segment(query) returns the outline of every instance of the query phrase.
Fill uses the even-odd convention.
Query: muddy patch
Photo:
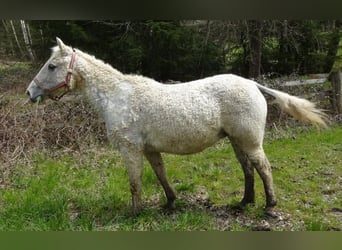
[[[342,210],[341,208],[333,207],[329,212],[336,217],[337,217],[338,221],[339,220],[341,226],[342,224]],[[331,228],[331,230],[340,231],[342,230],[342,226],[338,227],[340,228]]]
[[[203,211],[213,218],[213,223],[211,226],[212,230],[225,231],[296,231],[303,230],[304,226],[304,221],[292,218],[290,214],[285,213],[278,208],[275,217],[270,217],[266,215],[261,208],[239,209],[231,205],[216,205],[210,200],[209,195],[205,188],[198,187],[193,194],[184,193],[178,194],[178,200],[180,204],[177,205],[175,211],[164,212],[168,215],[170,215],[184,211],[194,210],[195,211]],[[147,202],[155,207],[160,206],[160,200],[162,193],[151,197],[151,199]]]

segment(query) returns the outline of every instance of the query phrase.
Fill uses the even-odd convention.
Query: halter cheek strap
[[[37,84],[37,86],[40,88],[48,92],[47,96],[52,99],[57,101],[61,99],[64,95],[70,91],[70,82],[73,71],[76,55],[76,53],[74,49],[73,50],[67,73],[65,80],[59,83],[55,86],[49,89],[43,87],[41,83],[36,77],[33,81]],[[61,94],[56,96],[52,95],[53,94],[51,93],[60,88],[64,88],[64,90]]]

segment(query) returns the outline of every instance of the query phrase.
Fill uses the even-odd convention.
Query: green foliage
[[[143,73],[148,74],[157,79],[168,80],[166,79],[187,80],[197,78],[203,75],[208,75],[217,73],[223,66],[222,56],[220,53],[219,48],[212,43],[205,45],[202,37],[194,30],[185,26],[181,26],[179,22],[156,22],[148,21],[146,23],[146,27],[143,39],[143,44],[147,45],[145,48],[145,57],[143,63]]]
[[[249,68],[249,60],[251,53],[249,30],[250,22],[236,21],[231,21],[234,25],[226,27],[223,21],[211,21],[210,27],[202,25],[188,25],[183,21],[67,21],[29,21],[36,38],[33,47],[35,52],[41,60],[45,61],[49,54],[49,47],[54,46],[56,36],[60,37],[68,44],[86,51],[107,62],[125,73],[136,73],[146,75],[161,81],[172,80],[186,81],[221,73],[231,72],[244,76],[248,76]],[[296,20],[275,20],[271,21],[263,20],[262,25],[262,31],[261,70],[262,74],[287,75],[293,74],[324,73],[329,72],[335,60],[336,50],[336,42],[342,36],[339,29],[340,21]]]
[[[183,81],[197,78],[200,76],[216,74],[222,70],[223,66],[223,54],[219,47],[210,41],[205,45],[204,38],[192,28],[181,25],[179,21],[142,21],[122,22],[118,21],[114,22],[88,21],[43,21],[45,22],[32,21],[33,26],[44,30],[44,33],[47,38],[46,46],[43,46],[46,50],[42,58],[46,58],[49,52],[47,48],[55,45],[55,37],[57,36],[63,39],[65,43],[89,52],[99,58],[104,60],[125,73],[137,73],[152,77],[158,80],[179,80]]]
[[[283,75],[290,75],[294,73],[300,75],[312,73],[329,73],[335,60],[336,50],[336,46],[341,36],[341,31],[338,27],[340,21],[296,20],[275,20],[273,21],[263,21],[261,40],[262,38],[261,69],[262,73],[267,75],[272,74],[276,76]],[[249,26],[243,25],[240,28],[241,35],[238,41],[235,41],[231,55],[235,59],[228,61],[233,72],[241,75],[248,76],[248,60],[251,55],[250,40],[248,34]]]
[[[255,54],[251,45],[251,32],[254,23],[247,20],[223,21],[158,21],[154,20],[138,21],[76,21],[72,20],[38,21],[26,21],[30,28],[30,33],[32,37],[32,48],[36,59],[40,62],[45,61],[50,54],[49,48],[55,45],[55,36],[60,37],[65,43],[81,49],[105,61],[124,73],[142,74],[161,81],[172,80],[186,81],[216,74],[229,72],[249,77],[251,56]],[[317,73],[329,73],[335,61],[339,41],[341,37],[341,20],[262,20],[261,25],[261,51],[261,74],[283,75]],[[8,26],[0,26],[0,32],[3,38],[0,43],[0,53],[3,58],[13,58],[17,54],[16,41]],[[22,36],[19,36],[20,43],[24,44]],[[19,34],[19,22],[15,22]],[[27,46],[22,45],[21,51]]]

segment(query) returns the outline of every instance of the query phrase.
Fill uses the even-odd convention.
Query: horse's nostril
[[[34,103],[37,101],[36,98],[30,98],[31,102]]]
[[[30,93],[27,89],[26,93],[29,97],[30,95]]]

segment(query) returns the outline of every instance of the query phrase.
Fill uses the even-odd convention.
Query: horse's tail
[[[272,102],[278,104],[282,110],[293,116],[295,118],[302,121],[310,123],[318,127],[327,127],[326,121],[328,117],[328,115],[324,113],[321,109],[316,108],[315,104],[305,99],[299,98],[280,91],[268,88],[257,83],[257,87],[262,91],[274,97],[276,99]]]

